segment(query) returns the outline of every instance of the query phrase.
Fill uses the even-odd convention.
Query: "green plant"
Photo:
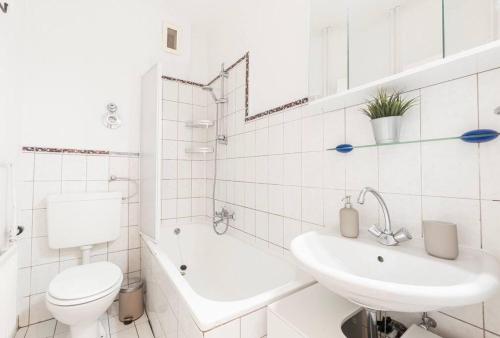
[[[371,120],[386,117],[397,116],[401,116],[405,114],[408,110],[416,104],[416,98],[409,99],[405,99],[401,97],[401,91],[396,91],[389,95],[385,89],[380,89],[377,94],[367,103],[366,107],[361,109]]]

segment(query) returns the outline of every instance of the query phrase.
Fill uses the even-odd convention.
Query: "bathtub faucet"
[[[227,230],[229,226],[229,220],[233,220],[235,219],[234,214],[234,212],[230,212],[230,211],[223,207],[220,211],[216,211],[213,223],[214,229],[216,233],[220,235],[225,233]],[[220,232],[217,229],[218,225],[226,220],[226,226],[224,231]]]

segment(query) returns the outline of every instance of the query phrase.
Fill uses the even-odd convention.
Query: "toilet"
[[[121,193],[74,193],[51,195],[47,198],[47,219],[49,247],[53,249],[80,248],[82,264],[77,266],[66,269],[53,278],[49,285],[46,295],[46,304],[48,309],[57,320],[69,326],[72,338],[93,338],[108,337],[98,319],[110,306],[119,292],[123,278],[122,270],[115,264],[108,262],[99,262],[91,263],[91,250],[93,245],[115,240],[119,237],[121,208]]]

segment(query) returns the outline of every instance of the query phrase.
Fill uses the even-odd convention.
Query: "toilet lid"
[[[63,271],[54,278],[49,285],[48,294],[52,297],[59,300],[74,300],[88,298],[114,288],[119,282],[121,285],[122,277],[122,273],[119,267],[109,262],[94,263],[76,266]]]

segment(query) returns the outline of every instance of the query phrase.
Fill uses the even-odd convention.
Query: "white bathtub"
[[[143,238],[142,270],[147,290],[147,307],[155,332],[155,336],[178,337],[202,337],[204,332],[215,333],[214,328],[227,331],[232,330],[239,335],[230,335],[238,338],[243,325],[249,326],[253,321],[257,325],[265,324],[265,307],[276,300],[314,283],[311,279],[296,269],[295,265],[283,256],[262,250],[244,241],[229,235],[217,236],[208,224],[190,224],[174,226],[164,226],[161,231],[160,240],[157,244],[147,238]],[[181,264],[187,266],[184,277],[180,271]],[[257,332],[261,332],[263,327],[253,328]],[[248,320],[244,321],[245,316],[256,317]],[[180,229],[180,234],[174,234],[176,228]]]

